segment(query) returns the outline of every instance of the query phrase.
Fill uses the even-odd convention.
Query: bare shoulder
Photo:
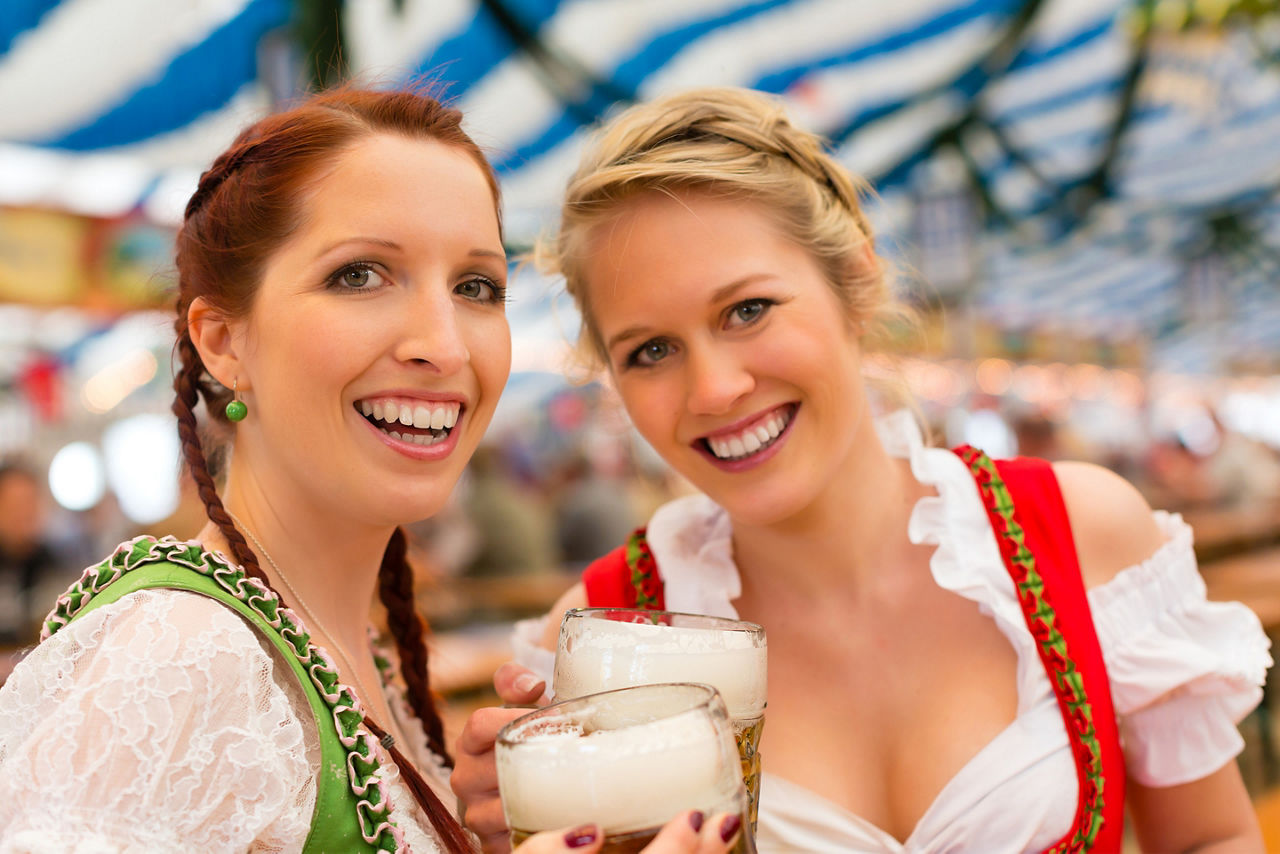
[[[1067,511],[1086,588],[1092,588],[1106,583],[1122,570],[1140,563],[1152,555],[1164,543],[1164,537],[1155,522],[1148,502],[1127,480],[1101,466],[1079,462],[1058,462],[1053,464]]]
[[[548,618],[539,645],[546,649],[552,650],[556,649],[561,618],[566,611],[576,608],[586,607],[588,603],[585,587],[582,582],[578,582],[561,596],[553,605],[547,614]]]

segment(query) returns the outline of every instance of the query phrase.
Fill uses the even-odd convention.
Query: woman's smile
[[[379,134],[348,149],[312,193],[307,220],[269,260],[247,331],[243,371],[250,379],[257,416],[251,429],[240,428],[241,445],[261,431],[263,437],[251,451],[259,480],[269,475],[305,495],[343,495],[356,513],[395,524],[431,515],[443,504],[485,429],[509,372],[510,339],[503,302],[506,263],[491,196],[482,171],[467,156],[441,144]],[[299,412],[328,414],[300,419]]]
[[[720,468],[727,471],[738,471],[754,467],[772,458],[786,439],[799,407],[799,403],[791,402],[749,417],[731,426],[699,438],[693,446],[705,454]]]
[[[594,315],[617,388],[638,431],[682,475],[740,519],[777,522],[834,502],[853,461],[851,451],[864,401],[857,340],[849,316],[820,267],[806,251],[783,234],[768,212],[745,203],[692,192],[676,198],[657,193],[628,200],[615,218],[598,227],[583,266]]]
[[[354,408],[375,431],[379,440],[388,447],[413,459],[428,460],[439,459],[449,455],[457,445],[458,425],[465,409],[465,403],[459,399],[430,400],[388,395],[363,398],[354,404]]]

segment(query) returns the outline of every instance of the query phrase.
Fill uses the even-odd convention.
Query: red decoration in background
[[[588,405],[581,395],[572,391],[567,391],[556,395],[550,402],[548,406],[548,414],[549,420],[553,427],[563,432],[569,432],[580,428],[585,423],[588,413]]]
[[[62,366],[58,360],[48,355],[40,354],[35,356],[19,370],[16,383],[41,421],[54,423],[63,417],[63,395]]]

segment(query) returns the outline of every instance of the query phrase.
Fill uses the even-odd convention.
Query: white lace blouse
[[[909,520],[911,542],[936,545],[929,568],[940,586],[977,603],[1017,651],[1018,712],[1014,721],[959,771],[937,796],[905,843],[805,786],[769,773],[765,751],[758,839],[761,852],[908,852],[915,853],[1040,851],[1059,840],[1069,828],[1076,808],[1077,782],[1066,729],[1001,557],[976,485],[965,464],[949,450],[924,447],[917,429],[907,412],[879,419],[877,429],[890,455],[909,458],[914,476],[939,494],[919,500]],[[1142,784],[1167,787],[1205,777],[1235,757],[1244,745],[1235,724],[1257,704],[1270,658],[1269,643],[1255,615],[1241,604],[1208,602],[1192,549],[1192,531],[1178,516],[1157,512],[1154,517],[1168,540],[1142,564],[1124,570],[1111,581],[1088,592],[1091,610],[1108,670],[1129,773]],[[646,535],[663,577],[667,608],[736,618],[732,602],[740,593],[739,575],[732,559],[730,522],[725,512],[703,495],[677,499],[656,511]],[[542,620],[519,624],[513,642],[517,660],[548,677],[553,654],[535,646]]]
[[[139,854],[158,851],[255,852],[300,852],[310,828],[321,756],[315,721],[297,679],[275,648],[236,613],[213,599],[185,591],[155,589],[133,592],[72,622],[30,652],[0,690],[0,854]],[[394,682],[387,682],[388,702],[403,732],[415,742],[407,751],[444,803],[451,804],[445,769],[427,747],[424,733]],[[393,818],[414,854],[439,852],[430,826],[389,761],[380,770],[388,779]]]

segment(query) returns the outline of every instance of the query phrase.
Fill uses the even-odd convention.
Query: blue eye
[[[662,339],[650,339],[632,351],[627,360],[627,366],[650,366],[655,364],[670,355],[673,348],[670,343]]]
[[[759,298],[747,300],[736,304],[729,310],[729,321],[731,325],[747,325],[756,321],[766,313],[775,303],[771,300]]]

